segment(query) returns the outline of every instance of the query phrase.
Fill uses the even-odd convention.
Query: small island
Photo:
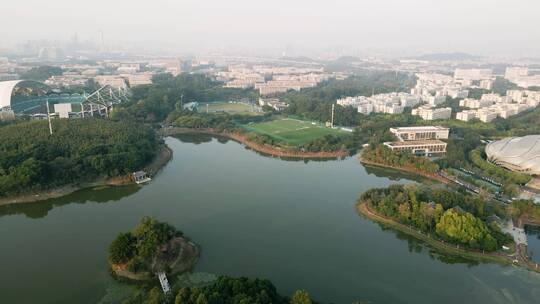
[[[199,255],[199,250],[196,245],[183,235],[183,233],[167,223],[160,222],[150,217],[144,217],[133,231],[130,232],[120,233],[110,245],[108,254],[108,258],[113,275],[135,281],[143,281],[153,279],[157,273],[162,272],[171,275],[179,274],[191,270],[196,263]]]

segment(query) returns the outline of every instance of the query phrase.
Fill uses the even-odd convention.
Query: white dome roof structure
[[[489,161],[500,166],[510,170],[533,175],[540,175],[540,135],[529,135],[522,137],[515,137],[507,138],[497,141],[488,144],[485,149],[486,154]]]
[[[15,80],[13,81],[0,81],[0,108],[11,106],[11,96],[14,89],[18,84],[22,82],[22,80]]]

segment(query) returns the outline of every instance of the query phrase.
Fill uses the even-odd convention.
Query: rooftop
[[[419,126],[415,127],[403,127],[391,128],[391,130],[395,130],[398,132],[410,132],[429,131],[444,131],[449,130],[448,128],[440,126]]]
[[[446,143],[440,140],[420,140],[422,141],[418,141],[390,142],[386,142],[383,144],[396,147],[401,146],[410,146],[429,145],[439,145],[443,144],[446,145]]]

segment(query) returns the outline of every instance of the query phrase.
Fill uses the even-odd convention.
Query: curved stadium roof
[[[491,143],[486,146],[485,151],[489,161],[508,169],[533,175],[540,175],[540,135],[530,135],[522,137],[515,137],[507,138],[497,141]]]
[[[18,84],[24,81],[22,80],[15,80],[13,81],[1,81],[0,84],[0,108],[11,106],[11,98],[13,91]]]

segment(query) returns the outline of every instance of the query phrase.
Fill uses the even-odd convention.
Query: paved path
[[[517,245],[518,245],[522,244],[527,245],[527,237],[525,233],[524,229],[520,228],[514,226],[513,221],[509,220],[506,225],[502,227],[503,232],[506,232],[512,235],[516,244]]]

